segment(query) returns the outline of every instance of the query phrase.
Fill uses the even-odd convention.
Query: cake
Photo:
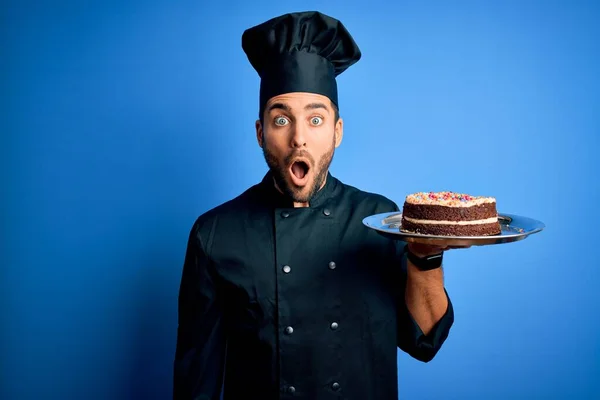
[[[420,192],[407,195],[402,212],[401,230],[405,232],[434,235],[451,236],[486,236],[499,234],[501,230],[496,207],[496,199],[492,197],[474,196],[466,194],[450,192]]]

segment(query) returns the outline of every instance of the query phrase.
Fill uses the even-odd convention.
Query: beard
[[[317,163],[311,155],[305,151],[295,151],[280,161],[269,149],[265,141],[263,148],[263,154],[266,162],[273,176],[278,188],[288,197],[294,202],[301,203],[308,203],[321,188],[325,181],[334,155],[335,147],[335,138],[330,148],[320,158]],[[296,157],[303,157],[307,159],[309,163],[309,171],[314,177],[313,181],[306,186],[300,188],[296,187],[288,180],[287,176],[289,173],[291,165]]]

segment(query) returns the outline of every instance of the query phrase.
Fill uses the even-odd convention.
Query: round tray
[[[490,236],[451,236],[429,235],[405,232],[401,231],[402,212],[390,212],[372,215],[363,219],[363,224],[389,239],[402,241],[444,246],[476,246],[509,243],[525,239],[530,235],[541,231],[545,228],[545,224],[537,220],[519,215],[499,213],[499,220],[501,227],[501,234]]]

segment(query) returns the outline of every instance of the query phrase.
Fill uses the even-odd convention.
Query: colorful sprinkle
[[[495,202],[495,198],[480,196],[474,196],[462,193],[447,191],[436,192],[430,191],[428,192],[418,192],[411,195],[407,196],[407,201],[426,204],[440,203],[449,205],[458,204],[472,203],[474,202],[479,204],[489,202]]]

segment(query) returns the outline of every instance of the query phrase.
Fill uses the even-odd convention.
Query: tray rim
[[[401,230],[384,227],[391,225],[394,221],[398,221],[398,228],[402,215],[402,211],[394,211],[375,214],[363,218],[363,224],[367,227],[385,236],[396,240],[407,241],[438,242],[467,242],[474,245],[481,244],[492,244],[512,242],[524,239],[533,234],[541,232],[547,227],[543,222],[533,218],[511,213],[498,212],[498,216],[503,229],[502,233],[498,235],[480,236],[458,236],[430,235],[399,231]],[[523,229],[523,232],[512,232],[504,230],[505,227],[510,227],[512,221],[528,221],[532,228],[528,229],[518,226],[514,228]],[[377,226],[371,222],[377,219],[381,220],[381,225]]]

